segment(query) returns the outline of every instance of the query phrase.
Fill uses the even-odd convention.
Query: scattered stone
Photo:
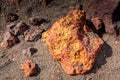
[[[20,41],[19,40],[19,39],[13,35],[9,32],[6,32],[4,36],[3,42],[1,43],[1,47],[11,47]]]
[[[29,28],[25,23],[21,21],[22,22],[17,23],[16,25],[13,23],[7,26],[8,29],[12,34],[17,35],[23,35],[25,31],[29,29]]]
[[[102,26],[102,22],[103,24],[102,19],[98,18],[100,17],[94,17],[96,18],[91,18],[91,20],[94,25],[96,29],[97,30],[99,30]]]
[[[91,18],[91,19],[90,23],[92,23],[87,25],[91,25],[91,28],[93,31],[94,32],[100,36],[101,38],[106,31],[105,30],[105,26],[103,22],[101,21],[103,20],[98,17],[94,17],[96,18]]]
[[[6,22],[12,22],[18,20],[19,16],[18,18],[17,14],[9,13],[8,15],[7,13]]]
[[[34,18],[35,17],[29,19],[30,24],[35,25],[40,25],[45,22],[49,22],[46,20],[38,17]]]
[[[27,32],[26,30],[24,34],[25,40],[25,41],[32,42],[32,41],[36,41],[41,38],[41,35],[44,30],[39,27],[35,27],[35,28],[27,30]]]
[[[23,50],[23,55],[29,57],[30,57],[35,53],[37,52],[37,49],[31,47],[27,48],[29,49]]]
[[[24,72],[27,78],[28,77],[29,77],[33,75],[37,72],[36,69],[36,64],[34,63],[30,60],[26,60],[21,66],[21,68]]]
[[[54,58],[60,62],[62,67],[66,73],[71,75],[78,74],[83,74],[91,70],[95,62],[96,58],[97,55],[101,48],[103,44],[103,41],[97,34],[93,33],[91,29],[90,30],[86,24],[85,14],[84,11],[78,10],[71,10],[66,16],[60,19],[53,24],[51,28],[46,31],[47,32],[42,33],[42,37],[45,41],[49,48],[50,53]]]

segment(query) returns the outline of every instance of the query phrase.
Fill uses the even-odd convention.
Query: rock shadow
[[[37,53],[38,50],[35,48],[30,48],[30,51],[32,55],[35,53]]]
[[[41,71],[40,67],[36,64],[36,73],[31,75],[30,77],[37,76],[39,75]]]
[[[97,58],[93,68],[91,72],[94,73],[96,73],[99,68],[100,68],[107,63],[106,59],[109,57],[111,57],[113,53],[112,48],[106,43],[104,43],[102,48],[101,49],[101,50],[97,56]]]
[[[105,27],[105,26],[103,22],[102,21],[102,25],[100,29],[98,30],[97,31],[94,25],[89,18],[88,20],[87,18],[86,22],[88,26],[88,27],[92,29],[94,33],[98,34],[99,37],[102,37],[105,32],[106,34]]]

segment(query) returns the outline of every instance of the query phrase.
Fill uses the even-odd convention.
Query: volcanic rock
[[[26,41],[31,42],[32,41],[36,41],[41,38],[41,35],[43,31],[44,30],[39,27],[35,27],[35,28],[27,30],[27,32],[26,30],[24,34],[25,40]]]
[[[3,42],[1,43],[1,47],[11,47],[17,43],[19,42],[18,38],[13,35],[9,32],[6,32],[4,36]]]
[[[96,58],[97,55],[101,48],[103,44],[103,40],[100,38],[99,38],[97,34],[93,33],[94,32],[90,29],[88,27],[86,24],[85,14],[84,11],[78,10],[71,10],[66,16],[60,19],[53,24],[52,27],[42,34],[42,37],[45,41],[49,48],[50,54],[57,60],[61,63],[62,67],[66,73],[71,75],[78,74],[83,74],[91,70],[95,62]]]
[[[26,76],[27,77],[31,76],[36,73],[36,64],[29,60],[27,60],[22,64],[21,68],[24,72]]]
[[[93,31],[94,32],[100,36],[101,38],[106,31],[105,30],[105,26],[101,18],[97,17],[94,18],[91,18],[91,20],[87,20],[88,27],[90,27]]]
[[[37,52],[37,49],[30,47],[28,49],[24,50],[23,51],[24,56],[30,57],[35,53]]]
[[[22,22],[17,23],[16,25],[13,23],[7,26],[8,29],[12,34],[17,35],[23,35],[25,31],[29,29],[29,28],[25,23],[21,21]]]

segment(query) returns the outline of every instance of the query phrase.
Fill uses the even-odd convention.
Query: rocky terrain
[[[50,1],[45,4],[40,2],[43,0],[0,0],[0,43],[4,42],[3,47],[0,47],[0,80],[119,80],[120,78],[120,61],[119,63],[120,57],[120,39],[119,41],[120,35],[120,15],[119,17],[120,11],[120,1],[118,0],[86,0],[48,0]],[[105,42],[100,52],[97,57],[97,60],[92,70],[84,75],[77,75],[71,76],[66,74],[63,70],[60,64],[55,60],[53,58],[49,53],[47,45],[44,42],[40,35],[49,28],[51,27],[54,22],[62,17],[64,17],[71,9],[81,9],[85,10],[86,14],[86,18],[88,19],[88,25],[93,29],[95,33],[100,34],[98,33],[102,32],[100,35],[104,41]],[[23,70],[21,70],[21,66],[25,61],[26,60],[32,60],[32,62],[36,64],[37,68],[36,70],[36,74],[35,74],[30,77],[26,77]],[[99,23],[100,25],[102,20],[102,26],[97,24]],[[10,31],[14,35],[9,34]],[[9,40],[11,42],[13,42],[8,44]],[[97,22],[94,23],[94,19]],[[5,36],[5,33],[7,33],[7,36]],[[92,20],[93,22],[91,25]],[[101,28],[102,30],[99,29]]]

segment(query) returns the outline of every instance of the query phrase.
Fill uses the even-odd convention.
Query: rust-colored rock
[[[49,48],[50,54],[57,60],[61,63],[62,67],[66,73],[71,75],[78,74],[83,74],[91,70],[95,62],[96,58],[96,56],[100,50],[103,44],[103,40],[100,38],[89,29],[86,24],[85,14],[84,11],[76,10],[71,10],[66,16],[60,19],[53,24],[51,28],[42,34],[42,37],[45,41]]]
[[[97,30],[99,30],[102,26],[102,22],[103,24],[102,19],[98,18],[100,17],[94,17],[96,18],[91,18],[91,20],[94,25],[96,29]]]
[[[36,73],[36,64],[29,60],[26,60],[21,67],[21,68],[24,72],[26,76],[27,77],[31,76]]]

